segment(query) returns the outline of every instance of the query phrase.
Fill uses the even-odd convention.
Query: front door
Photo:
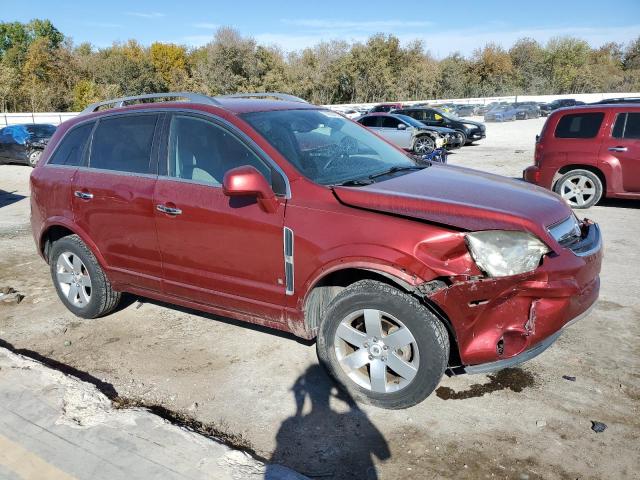
[[[166,158],[161,158],[167,175],[160,176],[155,188],[154,200],[157,231],[163,260],[164,288],[167,293],[193,301],[218,307],[226,311],[257,314],[271,321],[281,321],[285,295],[283,239],[284,198],[275,213],[264,212],[254,197],[226,197],[221,188],[224,175],[229,169],[245,165],[254,166],[272,183],[272,175],[278,175],[241,137],[211,118],[185,114],[176,114],[171,117]]]
[[[622,185],[625,192],[640,193],[640,112],[624,112],[617,115],[612,133],[611,138],[606,138],[602,145],[602,157],[606,158],[612,156],[616,158],[620,165],[622,173]]]
[[[79,167],[73,179],[73,211],[76,224],[85,231],[98,248],[110,272],[110,279],[117,283],[124,283],[156,291],[161,291],[161,264],[157,241],[154,211],[152,200],[157,175],[153,144],[156,127],[160,122],[160,115],[153,113],[140,113],[101,118],[94,132],[87,166]]]
[[[405,124],[399,120],[393,117],[384,116],[382,120],[381,128],[378,130],[379,134],[392,143],[401,148],[408,149],[412,149],[413,128]]]

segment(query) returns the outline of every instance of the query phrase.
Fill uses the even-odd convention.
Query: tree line
[[[586,41],[571,37],[556,37],[543,45],[531,38],[521,38],[508,50],[492,42],[466,56],[456,52],[440,60],[434,58],[419,40],[403,46],[394,35],[376,34],[362,42],[327,41],[299,51],[285,53],[276,46],[265,46],[229,27],[219,28],[207,45],[195,48],[174,44],[156,42],[147,47],[133,40],[98,49],[87,43],[76,44],[48,20],[35,19],[27,23],[13,22],[0,23],[0,111],[76,111],[95,101],[121,96],[170,91],[190,91],[213,95],[255,91],[278,91],[291,93],[318,104],[379,102],[383,101],[518,95],[640,91],[640,36],[626,45],[612,42],[593,49]]]

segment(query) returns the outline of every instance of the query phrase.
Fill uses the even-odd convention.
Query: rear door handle
[[[615,152],[625,152],[629,149],[626,147],[621,146],[617,146],[615,147],[610,147],[609,146],[608,151]]]
[[[181,209],[165,206],[167,205],[158,204],[157,206],[156,204],[156,209],[161,212],[165,213],[169,215],[178,215],[182,214],[182,210]]]
[[[86,200],[89,200],[93,198],[93,194],[88,192],[79,191],[75,191],[74,193],[75,197]]]

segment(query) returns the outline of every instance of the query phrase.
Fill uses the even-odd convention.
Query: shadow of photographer
[[[374,480],[378,478],[374,462],[374,457],[382,461],[390,458],[389,446],[381,433],[358,406],[350,395],[337,388],[320,365],[312,365],[296,381],[292,388],[296,404],[296,414],[283,421],[276,438],[276,447],[272,455],[271,463],[285,465],[299,472],[314,478],[351,479],[363,479]],[[270,472],[267,468],[267,479]]]

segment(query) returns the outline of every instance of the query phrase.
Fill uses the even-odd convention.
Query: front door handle
[[[178,215],[182,214],[182,210],[177,208],[171,207],[165,206],[167,205],[158,204],[157,206],[156,204],[156,209],[161,212],[165,213],[169,215]]]
[[[75,191],[74,193],[75,197],[85,200],[89,200],[93,198],[93,194],[88,192],[80,191]]]
[[[629,149],[626,147],[621,146],[617,146],[615,147],[610,147],[609,146],[608,151],[615,152],[625,152]]]

